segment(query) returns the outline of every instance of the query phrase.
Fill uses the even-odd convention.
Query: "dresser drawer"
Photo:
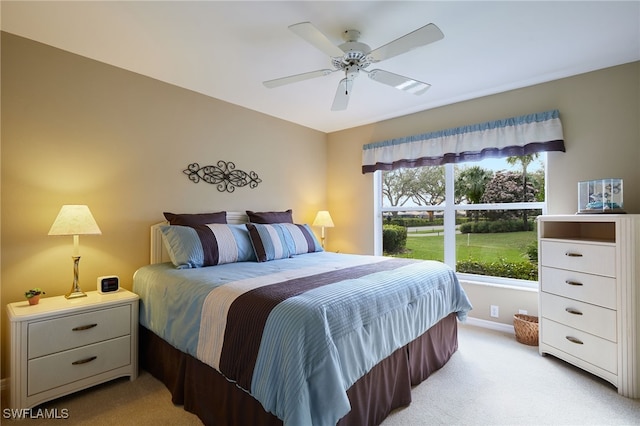
[[[617,345],[610,341],[603,339],[582,331],[563,325],[546,318],[542,318],[541,323],[542,338],[544,343],[554,347],[564,352],[617,375]]]
[[[543,316],[549,319],[614,342],[617,342],[616,329],[616,311],[543,292],[540,294],[541,299],[541,303],[544,307]]]
[[[589,274],[595,274],[612,277],[615,277],[615,246],[610,244],[604,244],[588,243],[576,241],[576,242],[565,240],[561,241],[541,240],[541,245],[540,249],[541,257],[541,266],[546,266],[581,272]]]
[[[616,309],[616,279],[614,278],[548,267],[544,266],[540,268],[540,279],[541,291],[563,296],[612,309]]]
[[[67,316],[45,321],[31,323],[28,327],[28,358],[32,359],[42,356],[126,335],[131,334],[131,305],[125,305],[80,314]]]
[[[28,372],[27,389],[28,395],[32,395],[111,370],[131,364],[131,339],[129,335],[110,340],[35,359],[28,362]]]

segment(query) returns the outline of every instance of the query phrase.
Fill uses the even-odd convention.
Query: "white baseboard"
[[[513,334],[515,335],[515,331],[513,325],[495,322],[471,317],[467,317],[466,325],[467,324],[474,326],[486,328],[502,332]]]

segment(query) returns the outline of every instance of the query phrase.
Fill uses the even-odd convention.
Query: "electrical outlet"
[[[490,316],[496,318],[500,317],[499,316],[499,307],[496,305],[491,305]]]
[[[523,309],[519,309],[519,314],[527,315],[528,313],[528,311]]]

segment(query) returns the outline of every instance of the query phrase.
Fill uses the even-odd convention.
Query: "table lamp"
[[[59,213],[49,231],[48,235],[73,235],[74,249],[72,258],[74,263],[74,277],[71,291],[64,296],[68,299],[87,296],[81,289],[78,282],[79,278],[79,235],[101,235],[101,231],[94,219],[87,205],[63,205]]]
[[[330,215],[328,211],[319,211],[317,214],[312,226],[321,226],[321,242],[323,249],[325,245],[325,227],[334,227],[334,224]]]

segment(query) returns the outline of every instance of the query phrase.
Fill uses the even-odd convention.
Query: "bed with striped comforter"
[[[144,266],[134,275],[134,291],[141,296],[140,323],[175,347],[209,365],[258,400],[267,411],[282,419],[285,425],[333,425],[351,410],[346,390],[375,365],[399,348],[412,341],[450,313],[457,313],[458,320],[464,320],[471,306],[453,271],[439,262],[318,252],[264,263],[242,262],[195,269],[177,270],[167,263]]]

